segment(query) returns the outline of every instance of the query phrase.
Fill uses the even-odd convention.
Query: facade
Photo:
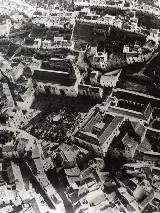
[[[110,88],[114,87],[112,88],[116,87],[116,85],[121,74],[121,70],[115,70],[117,71],[113,72],[113,74],[109,73],[107,74],[106,72],[106,74],[101,76],[100,79],[100,83],[102,87],[112,87]]]
[[[80,96],[89,97],[95,100],[101,100],[103,96],[103,89],[98,87],[94,87],[89,85],[81,84],[79,84],[78,87],[78,93]]]

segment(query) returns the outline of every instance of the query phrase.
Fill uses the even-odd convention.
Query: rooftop
[[[74,84],[75,80],[76,79],[70,79],[70,77],[68,73],[63,72],[59,71],[59,72],[51,70],[39,69],[37,70],[35,70],[33,76],[32,75],[33,80],[37,81],[38,82],[48,83],[55,84],[59,84],[63,86],[72,86]]]

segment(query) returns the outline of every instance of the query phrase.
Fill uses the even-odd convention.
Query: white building
[[[6,22],[7,23],[0,24],[0,37],[8,37],[9,36],[11,25],[12,27],[11,20],[7,19]]]
[[[74,5],[77,6],[90,6],[90,0],[74,0]]]
[[[118,81],[119,77],[121,73],[121,70],[116,70],[115,72],[111,72],[114,74],[107,74],[107,72],[104,76],[103,74],[100,79],[100,83],[102,87],[116,87],[116,85]]]
[[[8,118],[7,122],[8,126],[12,127],[13,128],[19,128],[24,120],[24,115],[21,109],[19,108],[8,108],[7,110],[6,108],[4,112],[5,114]]]

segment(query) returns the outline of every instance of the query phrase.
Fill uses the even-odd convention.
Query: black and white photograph
[[[160,0],[0,0],[0,213],[160,213]]]

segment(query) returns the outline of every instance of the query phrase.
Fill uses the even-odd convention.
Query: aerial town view
[[[0,213],[151,213],[160,212],[160,0],[0,0]]]

